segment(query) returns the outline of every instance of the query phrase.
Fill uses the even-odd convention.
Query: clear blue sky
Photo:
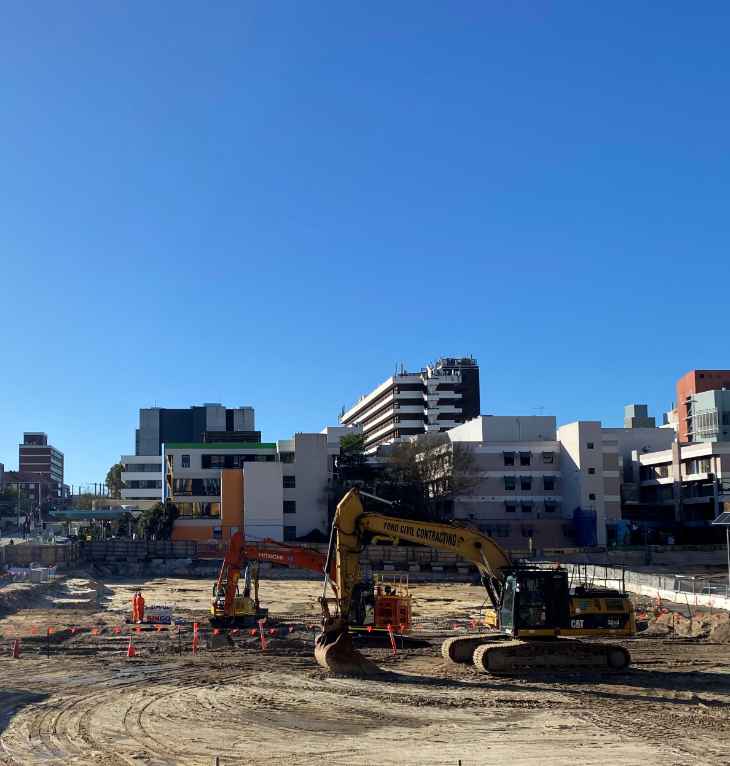
[[[68,482],[99,481],[121,453],[132,452],[139,406],[185,406],[206,401],[253,405],[265,440],[334,423],[340,407],[385,378],[400,360],[414,369],[440,354],[474,354],[481,364],[483,413],[555,414],[561,422],[588,417],[617,425],[625,402],[646,400],[656,415],[671,404],[675,378],[692,367],[730,367],[728,332],[730,153],[730,9],[726,3],[546,3],[166,2],[7,2],[0,28],[0,281],[0,461],[17,468],[17,445],[23,430],[45,430],[66,456]]]

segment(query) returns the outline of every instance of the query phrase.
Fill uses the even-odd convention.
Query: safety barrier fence
[[[254,627],[240,628],[217,628],[202,622],[177,621],[173,624],[134,624],[110,625],[97,623],[87,624],[33,624],[29,627],[7,626],[0,635],[0,656],[46,656],[86,654],[110,650],[136,657],[138,650],[146,651],[154,647],[156,654],[159,650],[158,641],[168,640],[168,651],[194,654],[209,647],[211,641],[220,636],[224,642],[235,645],[245,641],[263,651],[272,649],[270,640],[293,638],[313,642],[321,627],[317,621],[310,619],[294,620],[260,619]],[[411,625],[389,625],[382,628],[367,627],[367,632],[379,631],[388,637],[393,653],[402,647],[403,636],[411,634],[477,632],[485,630],[484,624],[478,619],[464,618],[458,619],[420,620]],[[71,640],[84,636],[99,639],[96,643],[77,644]]]

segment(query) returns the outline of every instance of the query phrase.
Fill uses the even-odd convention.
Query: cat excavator
[[[453,663],[472,663],[478,672],[503,674],[581,669],[592,671],[625,669],[630,663],[629,651],[617,644],[576,640],[581,638],[630,637],[636,632],[633,604],[625,592],[582,585],[571,589],[567,570],[557,564],[547,563],[514,562],[495,540],[468,526],[413,520],[364,511],[361,495],[389,504],[374,496],[351,489],[338,504],[333,521],[325,573],[334,570],[333,578],[325,577],[324,591],[320,601],[322,612],[322,630],[315,643],[315,658],[324,668],[339,674],[370,675],[381,671],[353,647],[349,626],[361,609],[359,601],[370,590],[362,581],[359,563],[359,552],[370,538],[388,538],[395,544],[401,541],[453,553],[475,565],[497,618],[496,631],[449,638],[442,645],[442,656]],[[334,597],[327,597],[328,580],[334,593]]]

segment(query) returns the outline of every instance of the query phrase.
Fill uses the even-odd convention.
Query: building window
[[[283,475],[283,489],[292,489],[296,487],[296,477],[293,475]]]
[[[521,512],[524,513],[531,513],[533,509],[533,507],[532,503],[522,503],[521,506]]]
[[[520,479],[520,486],[523,491],[528,491],[532,489],[532,478],[528,476],[522,476]]]
[[[283,514],[292,514],[296,513],[296,501],[289,500],[285,500],[283,503]]]
[[[589,493],[589,495],[588,496],[590,501],[595,501],[596,499],[596,495],[593,493]]]
[[[520,466],[530,466],[531,462],[531,452],[520,452]]]
[[[554,462],[554,453],[550,452],[543,452],[542,456],[543,458],[543,463],[546,464],[553,464]]]
[[[505,503],[505,512],[509,513],[513,513],[516,512],[516,505],[513,503]]]
[[[554,503],[550,502],[546,502],[544,505],[545,512],[548,513],[554,513],[557,509],[557,505]]]
[[[588,467],[588,474],[592,475],[596,473],[596,469],[594,467],[590,467],[589,469]]]
[[[295,454],[292,450],[291,452],[280,452],[279,454],[280,462],[285,463],[295,463]]]
[[[511,476],[504,476],[504,486],[505,490],[510,491],[514,491],[516,487],[516,481],[515,477]]]
[[[587,442],[587,449],[592,450],[594,449],[594,443],[592,442]]]
[[[532,528],[524,527],[522,527],[521,532],[522,536],[528,538],[529,538],[533,536],[533,532]]]
[[[515,466],[515,457],[513,452],[503,452],[504,462],[504,466]]]
[[[182,456],[181,454],[181,467],[184,468],[190,468],[190,455],[183,454]]]
[[[555,488],[555,477],[551,476],[543,476],[543,489],[546,491],[553,491]]]
[[[284,541],[296,541],[296,526],[286,526],[286,524],[283,528],[283,537]]]

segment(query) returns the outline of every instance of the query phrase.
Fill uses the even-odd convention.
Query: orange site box
[[[406,575],[399,575],[386,579],[386,576],[376,576],[375,587],[375,597],[374,622],[376,627],[385,628],[390,625],[397,631],[404,632],[411,629],[411,598]]]

